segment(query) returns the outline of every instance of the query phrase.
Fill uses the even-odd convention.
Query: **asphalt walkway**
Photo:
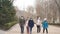
[[[5,34],[21,34],[20,28],[19,24],[17,24],[12,27],[12,28],[5,32]],[[56,27],[51,25],[49,25],[48,32],[48,34],[60,34],[60,27]],[[35,24],[33,28],[32,34],[37,34],[37,29]],[[26,32],[26,27],[25,25],[24,34],[28,34]],[[43,30],[41,26],[41,32],[38,34],[43,34],[42,30]],[[44,34],[46,34],[45,32]]]

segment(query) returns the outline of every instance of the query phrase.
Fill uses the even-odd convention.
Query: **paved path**
[[[5,34],[5,31],[1,30],[0,29],[0,34]]]
[[[10,29],[11,30],[6,31],[6,33],[4,34],[21,34],[19,24],[17,24]],[[60,27],[57,27],[49,25],[49,30],[48,28],[49,32],[48,34],[60,34]],[[33,29],[33,34],[37,34],[36,29],[36,24]],[[28,34],[26,32],[26,28],[25,26],[24,34]],[[38,34],[43,34],[42,31],[42,27],[41,29],[41,33]],[[45,32],[45,34],[46,34],[46,33]]]

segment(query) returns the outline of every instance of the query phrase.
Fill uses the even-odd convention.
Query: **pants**
[[[27,27],[27,33],[29,34],[29,27],[27,25],[26,29]]]
[[[20,26],[21,28],[21,33],[23,34],[24,32],[24,26]]]
[[[37,33],[39,33],[41,29],[39,24],[38,26],[37,24]]]
[[[48,33],[48,29],[47,28],[43,28],[43,33],[44,33],[46,29],[46,33]]]
[[[30,26],[30,34],[32,34],[32,28]]]

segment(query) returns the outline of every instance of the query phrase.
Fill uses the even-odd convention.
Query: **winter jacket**
[[[25,19],[23,19],[19,18],[19,22],[20,26],[24,26],[25,24]]]
[[[40,19],[38,19],[36,24],[39,25],[41,25],[41,23]]]
[[[43,21],[42,25],[44,29],[45,28],[48,28],[48,22],[47,21]]]
[[[28,19],[26,22],[26,26],[28,26]]]
[[[32,28],[34,25],[34,21],[33,20],[29,20],[28,25],[28,26]]]

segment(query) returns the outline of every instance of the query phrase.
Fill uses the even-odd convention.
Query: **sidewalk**
[[[10,29],[11,30],[6,31],[6,34],[21,34],[21,33],[20,29],[19,24],[17,24]],[[48,34],[60,34],[60,28],[58,27],[53,26],[49,25],[49,30],[48,28],[49,32]],[[32,34],[37,34],[36,28],[37,30],[36,26],[36,24],[33,29]],[[26,32],[26,25],[25,27],[24,34],[28,34]],[[43,34],[42,29],[41,27],[41,32],[38,34]],[[45,34],[46,34],[46,33],[45,32]]]
[[[0,29],[0,34],[5,34],[5,31],[1,30]]]

